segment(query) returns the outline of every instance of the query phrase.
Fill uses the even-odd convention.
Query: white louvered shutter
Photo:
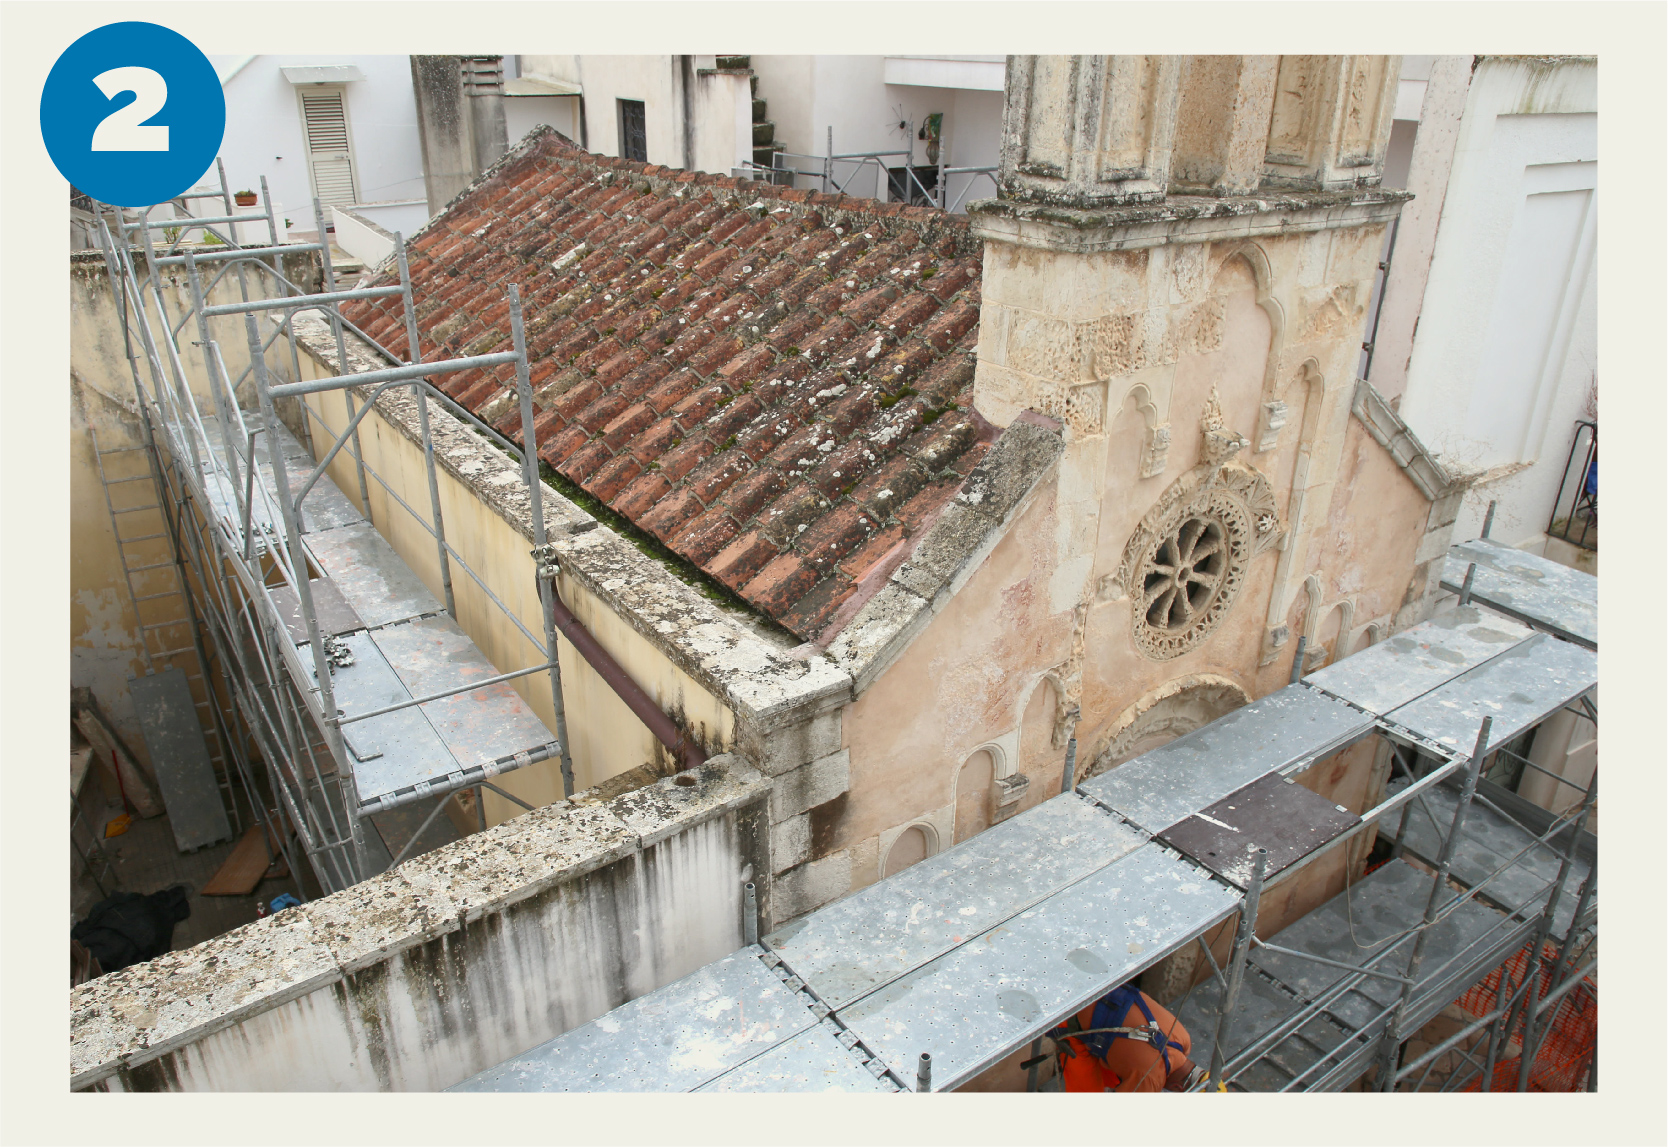
[[[357,202],[343,93],[340,89],[301,92],[308,148],[308,156],[316,194],[326,208],[335,205],[348,206]]]

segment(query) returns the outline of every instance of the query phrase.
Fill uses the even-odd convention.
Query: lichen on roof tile
[[[420,347],[425,356],[490,353],[511,348],[506,288],[515,282],[523,296],[538,456],[801,639],[826,641],[861,578],[907,554],[997,434],[970,408],[980,273],[979,246],[963,220],[940,212],[643,165],[585,153],[544,129],[437,215],[409,246]],[[442,389],[515,441],[525,437],[512,371],[502,368],[447,376]],[[404,319],[397,298],[352,302],[345,315],[395,354],[406,352]]]

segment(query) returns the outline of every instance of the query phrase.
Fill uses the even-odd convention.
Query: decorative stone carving
[[[1229,680],[1209,675],[1178,678],[1143,697],[1117,717],[1086,766],[1080,766],[1080,781],[1099,775],[1138,755],[1194,730],[1248,703],[1250,699],[1244,690]]]
[[[1009,64],[998,189],[1004,198],[1085,208],[1162,199],[1166,190],[1175,124],[1177,92],[1182,56],[1016,56]]]
[[[1146,478],[1157,476],[1165,471],[1171,438],[1171,431],[1168,422],[1149,427],[1143,452],[1140,476]]]
[[[1014,773],[1007,776],[997,778],[993,781],[991,823],[996,824],[1009,818],[1019,811],[1021,802],[1029,787],[1030,781],[1027,775],[1020,773]]]
[[[1075,381],[1080,380],[1079,359],[1080,333],[1077,324],[1063,320],[1016,312],[1008,319],[1007,354],[1009,364],[1016,369],[1048,380]]]
[[[1255,453],[1267,452],[1277,447],[1280,431],[1288,420],[1289,412],[1287,405],[1281,401],[1276,400],[1263,403],[1260,408]]]
[[[1401,57],[1377,56],[1282,56],[1278,70],[1264,163],[1265,182],[1277,186],[1331,189],[1365,184],[1374,186],[1380,181]]]
[[[1076,433],[1085,435],[1101,433],[1105,424],[1105,384],[1097,382],[1089,385],[1073,387],[1067,393],[1064,415],[1067,423]]]
[[[1244,438],[1223,428],[1220,407],[1213,392],[1200,421],[1205,456],[1200,464],[1169,487],[1144,517],[1128,544],[1118,570],[1096,587],[1099,600],[1132,600],[1132,632],[1136,646],[1154,660],[1168,660],[1189,651],[1210,635],[1233,605],[1251,560],[1276,544],[1284,533],[1273,491],[1266,477],[1251,467],[1230,464],[1245,444]]]

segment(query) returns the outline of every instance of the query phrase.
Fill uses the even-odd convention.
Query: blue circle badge
[[[196,184],[214,161],[225,130],[225,101],[219,79],[208,59],[191,41],[169,29],[147,22],[121,22],[103,26],[79,38],[58,58],[47,78],[41,98],[40,123],[45,145],[60,173],[79,190],[103,202],[126,207],[143,207],[168,200]]]

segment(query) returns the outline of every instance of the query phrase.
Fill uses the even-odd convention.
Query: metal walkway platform
[[[331,675],[353,769],[361,817],[426,797],[439,798],[520,766],[515,755],[533,746],[554,744],[556,738],[510,684],[500,683],[355,722],[355,716],[499,676],[499,672],[445,612],[442,604],[328,476],[323,473],[302,502],[302,541],[310,562],[323,576],[309,579],[322,634],[338,639],[348,656],[336,658]],[[257,479],[269,498],[255,501],[257,527],[270,524],[270,538],[281,545],[282,523],[270,522],[276,486],[264,438],[256,438]],[[298,487],[316,463],[287,427],[274,430],[293,489]],[[295,590],[281,585],[271,595],[295,645],[304,653],[310,645]],[[217,423],[205,423],[208,444],[221,464],[204,463],[206,480],[227,470]],[[236,528],[237,501],[227,494],[225,504],[215,501],[224,526]],[[301,658],[310,683],[317,684],[310,654]],[[339,796],[326,790],[323,798],[339,809]]]
[[[1502,545],[1484,537],[1452,546],[1444,562],[1441,587],[1460,594],[1469,566],[1476,565],[1471,587],[1472,599],[1511,617],[1589,649],[1598,649],[1598,603],[1597,578],[1537,555]]]
[[[920,1053],[931,1053],[931,1089],[952,1090],[1026,1045],[1069,1015],[1240,912],[1247,882],[1233,863],[1214,860],[1185,831],[1197,819],[1228,829],[1225,802],[1306,817],[1297,833],[1248,829],[1252,844],[1268,848],[1268,872],[1301,863],[1411,800],[1437,811],[1450,796],[1439,785],[1467,764],[1485,710],[1495,721],[1491,746],[1570,703],[1597,684],[1596,656],[1473,607],[1427,622],[1250,705],[775,931],[755,944],[455,1086],[462,1091],[915,1090]],[[1396,859],[1281,933],[1282,945],[1385,974],[1377,978],[1253,947],[1230,1051],[1251,1088],[1321,1090],[1349,1083],[1365,1069],[1398,1006],[1401,976],[1428,899],[1431,877]],[[1449,913],[1435,923],[1406,1022],[1424,1022],[1525,941],[1538,920],[1450,894]],[[1360,819],[1283,780],[1373,734],[1416,747],[1431,765],[1412,796],[1396,793]],[[1214,1030],[1221,980],[1198,987],[1180,1013],[1199,1042]],[[1486,825],[1477,840],[1509,860]],[[1531,856],[1521,878],[1538,879],[1545,864]],[[1409,851],[1427,848],[1424,836],[1408,833]]]

